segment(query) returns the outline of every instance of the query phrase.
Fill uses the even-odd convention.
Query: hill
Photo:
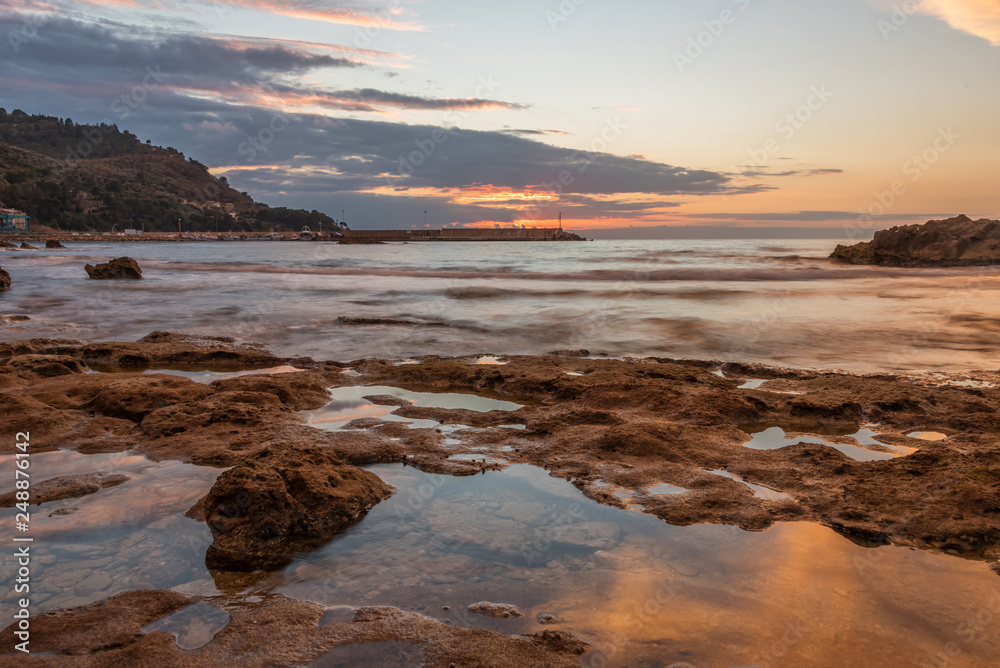
[[[196,231],[234,230],[239,231],[296,230],[304,226],[333,228],[335,221],[321,212],[269,207],[255,201],[249,194],[231,188],[225,178],[213,177],[206,166],[171,147],[163,148],[142,142],[137,136],[114,125],[78,125],[71,120],[0,109],[0,204],[23,210],[32,217],[32,227],[44,226],[59,230],[109,230],[114,226],[144,228],[149,231],[173,231],[181,219],[185,230]]]

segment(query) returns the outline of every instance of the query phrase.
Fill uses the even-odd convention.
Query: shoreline
[[[233,339],[155,332],[138,342],[84,342],[38,339],[0,344],[0,400],[5,434],[30,423],[35,454],[68,447],[82,454],[126,452],[158,462],[176,461],[223,470],[291,446],[290,457],[319,447],[350,467],[395,463],[437,475],[466,477],[525,463],[572,483],[586,498],[621,510],[641,501],[641,511],[671,525],[724,524],[759,533],[779,523],[818,523],[865,547],[897,545],[978,561],[984,570],[1000,557],[1000,448],[1000,421],[990,407],[1000,400],[1000,371],[979,371],[974,388],[889,374],[864,375],[751,364],[653,358],[622,360],[588,358],[583,351],[492,359],[427,357],[406,364],[380,359],[334,362],[276,356],[260,346],[237,344]],[[257,665],[310,660],[345,644],[391,640],[421,643],[443,665],[471,660],[465,652],[471,636],[484,645],[481,665],[507,666],[514,655],[525,665],[572,666],[587,649],[574,634],[559,630],[519,636],[448,626],[414,613],[386,607],[357,608],[349,619],[323,627],[315,624],[330,609],[271,594],[254,603],[253,577],[211,571],[217,583],[230,582],[227,597],[205,597],[171,591],[124,592],[83,607],[40,614],[33,621],[33,651],[81,654],[78,666],[157,659],[171,665],[224,665],[226,653],[256,646],[260,623],[283,633]],[[448,445],[440,429],[410,427],[401,422],[357,418],[340,430],[318,429],[307,417],[330,401],[330,389],[388,385],[416,393],[456,393],[491,403],[478,410],[424,406],[389,396],[370,396],[365,400],[407,420],[471,427],[460,446]],[[141,626],[204,599],[230,610],[229,627],[193,659],[161,634],[140,632]],[[752,431],[780,426],[791,443],[777,449],[747,448]],[[655,497],[648,492],[655,483],[678,487],[684,494]],[[156,371],[224,374],[196,380]],[[907,436],[919,430],[947,437],[933,441]],[[200,501],[188,515],[204,523],[206,509]],[[36,657],[29,665],[56,665],[57,658]],[[94,637],[72,632],[85,623]],[[780,495],[764,499],[751,486]],[[0,454],[11,455],[13,444],[4,442]]]

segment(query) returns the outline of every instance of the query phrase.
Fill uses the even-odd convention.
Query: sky
[[[85,2],[0,0],[0,106],[92,123],[107,122],[197,159],[238,188],[271,205],[321,210],[357,229],[459,226],[553,226],[561,213],[567,228],[585,230],[687,226],[840,228],[848,234],[954,215],[1000,218],[1000,122],[1000,0],[508,0],[502,4],[456,0],[121,0]]]

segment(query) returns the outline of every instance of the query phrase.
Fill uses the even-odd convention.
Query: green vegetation
[[[174,231],[180,221],[187,232],[297,230],[306,225],[332,229],[336,221],[321,212],[281,208],[273,209],[230,187],[226,178],[215,178],[204,165],[172,148],[163,148],[141,142],[137,136],[114,125],[81,125],[65,119],[0,110],[0,204],[28,212],[33,230],[43,225],[57,230],[108,231],[114,226],[144,228],[148,231]]]

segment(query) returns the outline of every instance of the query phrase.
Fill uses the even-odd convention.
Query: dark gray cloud
[[[295,78],[320,69],[356,68],[363,65],[349,57],[314,52],[287,44],[142,29],[114,23],[50,18],[32,39],[16,50],[0,49],[0,85],[4,91],[1,105],[30,112],[72,117],[76,122],[112,122],[158,144],[175,147],[213,168],[242,167],[227,174],[233,185],[269,203],[320,209],[333,214],[346,207],[362,213],[354,218],[372,227],[401,225],[417,211],[436,210],[438,223],[513,222],[517,200],[485,206],[452,202],[426,195],[427,191],[475,189],[485,186],[516,191],[545,189],[561,195],[559,204],[542,208],[538,215],[554,218],[557,207],[567,207],[578,218],[609,216],[640,218],[651,210],[677,206],[676,198],[725,192],[747,192],[765,189],[763,185],[734,186],[727,175],[609,153],[613,145],[595,141],[596,151],[587,152],[552,146],[522,135],[526,131],[478,131],[459,128],[475,110],[491,105],[517,106],[483,99],[437,99],[367,88],[334,91],[300,86]],[[290,100],[299,95],[322,107],[369,112],[386,107],[442,111],[440,125],[420,125],[303,113],[282,113],[268,107],[261,95]],[[160,74],[155,86],[143,85],[151,70]]]

